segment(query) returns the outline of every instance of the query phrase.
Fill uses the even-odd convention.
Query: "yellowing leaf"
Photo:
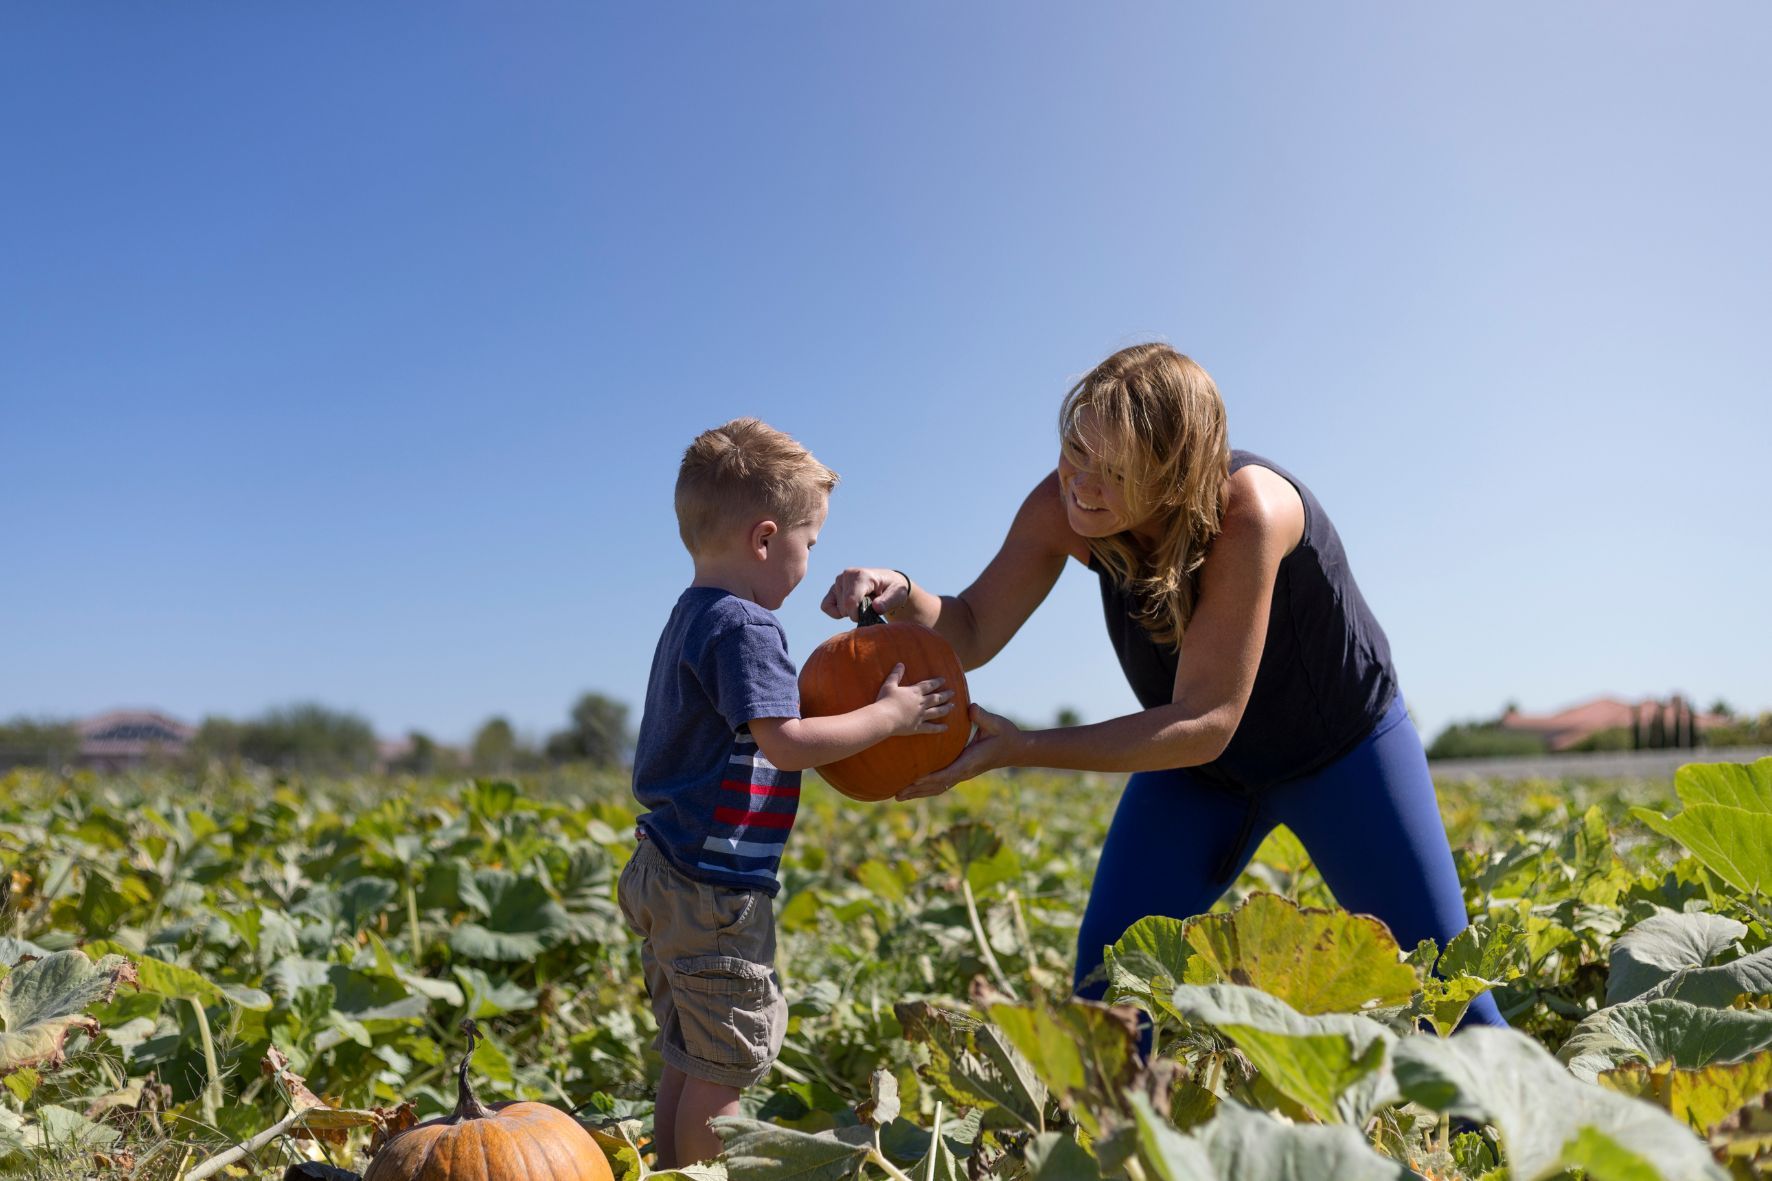
[[[1189,963],[1186,983],[1233,983],[1257,988],[1281,999],[1298,1012],[1308,1015],[1408,1004],[1418,985],[1414,971],[1400,959],[1400,949],[1388,928],[1376,918],[1341,911],[1302,908],[1275,894],[1254,894],[1230,914],[1200,916],[1187,925],[1186,940],[1199,959]]]

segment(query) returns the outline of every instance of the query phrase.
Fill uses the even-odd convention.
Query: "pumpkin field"
[[[1445,949],[1397,946],[1380,923],[1337,910],[1296,841],[1278,830],[1217,911],[1190,921],[1148,918],[1109,953],[1110,1006],[1069,999],[1075,930],[1119,783],[1105,776],[995,775],[915,805],[853,803],[810,783],[782,870],[779,962],[791,1020],[779,1065],[720,1128],[724,1157],[680,1172],[699,1181],[872,1181],[1463,1178],[1699,1179],[1761,1176],[1772,1163],[1772,763],[1688,766],[1671,785],[1446,783],[1441,798],[1475,926]],[[633,803],[621,778],[568,771],[510,781],[46,776],[16,771],[0,782],[0,1175],[39,1178],[343,1177],[363,1173],[391,1134],[456,1105],[458,1060],[476,1033],[468,1074],[481,1100],[538,1100],[591,1127],[617,1181],[647,1177],[653,1030],[637,950],[614,905],[615,877],[633,849]],[[1449,1035],[1469,1000],[1491,987],[1514,1030]],[[449,1177],[480,1181],[485,1167],[456,1159]],[[1144,1021],[1157,1052],[1137,1053]]]

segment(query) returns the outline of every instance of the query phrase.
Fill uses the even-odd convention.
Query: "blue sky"
[[[639,703],[656,632],[689,575],[669,503],[676,458],[696,431],[750,413],[793,432],[843,476],[808,582],[781,613],[800,656],[833,629],[815,602],[843,564],[899,565],[931,588],[959,590],[992,554],[1018,501],[1055,460],[1055,409],[1068,383],[1117,346],[1162,337],[1205,364],[1227,398],[1234,444],[1270,456],[1309,483],[1338,525],[1424,730],[1516,700],[1547,709],[1597,692],[1690,694],[1772,709],[1766,325],[1772,322],[1771,10],[1755,3],[1502,5],[528,4],[242,5],[11,5],[0,12],[0,456],[0,717],[151,704],[192,720],[309,698],[363,711],[387,735],[415,727],[458,741],[494,712],[540,734],[587,688]],[[1009,649],[972,679],[977,700],[1036,721],[1069,704],[1095,720],[1133,707],[1105,642],[1091,578],[1073,569]]]

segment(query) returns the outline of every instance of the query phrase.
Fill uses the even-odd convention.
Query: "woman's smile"
[[[1105,507],[1088,503],[1074,484],[1071,489],[1071,498],[1076,507],[1085,512],[1094,513],[1104,513],[1108,511]]]

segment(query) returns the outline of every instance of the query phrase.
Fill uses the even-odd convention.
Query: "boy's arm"
[[[952,710],[952,692],[942,690],[943,681],[940,677],[910,685],[899,684],[904,669],[901,663],[888,675],[875,702],[845,714],[811,718],[753,718],[748,725],[762,754],[778,769],[796,771],[836,762],[859,752],[888,737],[906,734],[943,732],[948,728],[940,721]]]

